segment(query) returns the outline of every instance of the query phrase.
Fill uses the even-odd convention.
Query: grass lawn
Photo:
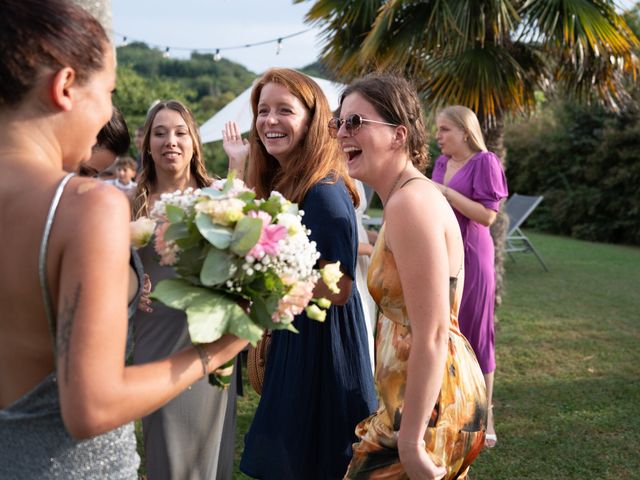
[[[578,241],[566,238],[531,233],[530,238],[551,270],[545,273],[532,254],[515,254],[516,262],[507,260],[507,294],[499,310],[496,337],[498,365],[494,398],[498,444],[493,450],[483,452],[472,467],[470,479],[599,479],[640,478],[640,347],[640,249]],[[239,401],[236,445],[238,461],[243,440],[259,398],[247,387],[248,394]],[[236,479],[249,478],[236,471]]]

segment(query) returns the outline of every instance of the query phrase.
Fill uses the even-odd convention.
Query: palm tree
[[[568,95],[586,101],[599,101],[616,110],[629,98],[622,80],[629,75],[635,80],[640,65],[633,51],[640,43],[616,10],[614,1],[605,0],[314,0],[305,21],[322,26],[323,46],[321,62],[335,72],[337,79],[347,82],[374,69],[402,73],[413,79],[430,113],[445,105],[458,104],[467,106],[476,112],[483,127],[488,148],[504,159],[503,130],[505,116],[512,113],[530,113],[534,108],[536,91]],[[498,302],[502,291],[504,237],[508,221],[502,213],[492,228],[496,250],[496,269],[498,276]],[[297,3],[309,0],[293,0]]]

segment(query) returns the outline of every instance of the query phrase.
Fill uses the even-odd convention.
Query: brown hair
[[[384,74],[371,74],[356,80],[347,87],[340,98],[340,109],[345,98],[352,93],[358,93],[368,101],[385,121],[392,124],[405,126],[408,130],[406,146],[406,150],[410,156],[415,167],[424,172],[429,160],[427,134],[422,107],[415,88],[405,79],[396,75]]]
[[[211,179],[206,171],[198,128],[194,117],[190,110],[183,104],[175,99],[159,102],[149,110],[144,127],[144,133],[141,156],[141,167],[136,195],[133,205],[133,217],[137,218],[148,215],[148,199],[151,189],[155,184],[157,177],[155,166],[150,150],[151,127],[156,116],[162,109],[170,109],[179,113],[187,125],[193,144],[193,154],[190,164],[190,170],[199,188],[203,188],[211,184]]]
[[[119,167],[124,167],[132,169],[135,172],[137,169],[137,165],[135,161],[132,157],[128,156],[124,156],[116,158],[115,164],[114,164],[116,168]]]
[[[344,159],[335,140],[330,137],[327,126],[332,116],[328,102],[320,87],[309,77],[295,70],[280,68],[273,68],[264,73],[256,82],[251,93],[251,102],[253,113],[253,120],[249,137],[251,144],[251,156],[248,167],[247,184],[255,190],[258,197],[267,198],[272,190],[277,190],[293,202],[300,203],[311,188],[320,181],[328,177],[327,182],[335,183],[339,179],[343,179],[354,204],[358,206],[359,198],[353,181],[348,175]],[[301,161],[289,163],[285,171],[274,157],[269,154],[259,138],[256,127],[256,121],[258,114],[258,105],[262,89],[267,83],[276,83],[283,86],[303,104],[309,113],[308,131],[299,147],[298,155]]]
[[[97,20],[86,11],[66,0],[3,0],[0,18],[0,49],[3,53],[0,65],[0,106],[17,105],[34,86],[43,70],[47,68],[56,71],[65,67],[73,68],[79,85],[83,83],[95,72],[102,70],[105,51],[109,46],[109,41],[103,28]]]

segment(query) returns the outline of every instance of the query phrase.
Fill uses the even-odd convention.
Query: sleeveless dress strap
[[[425,177],[419,176],[421,177],[411,177],[402,183],[398,189],[399,190],[409,183],[410,182],[414,180],[424,180],[430,182],[431,180]]]
[[[55,192],[46,218],[44,232],[39,251],[39,257],[38,268],[40,283],[45,311],[47,318],[51,335],[52,344],[54,356],[56,352],[56,320],[52,305],[47,278],[46,260],[48,248],[48,243],[52,227],[59,202],[65,187],[70,179],[76,174],[70,172],[62,179]]]

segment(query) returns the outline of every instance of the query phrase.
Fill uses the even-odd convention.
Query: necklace
[[[461,161],[457,161],[452,158],[454,157],[450,157],[451,165],[451,167],[458,169],[465,165],[477,152],[473,152],[463,160]]]
[[[386,204],[398,185],[401,178],[406,171],[409,165],[409,161],[407,161],[404,168],[403,169],[398,175],[388,194],[384,203],[385,204]]]

